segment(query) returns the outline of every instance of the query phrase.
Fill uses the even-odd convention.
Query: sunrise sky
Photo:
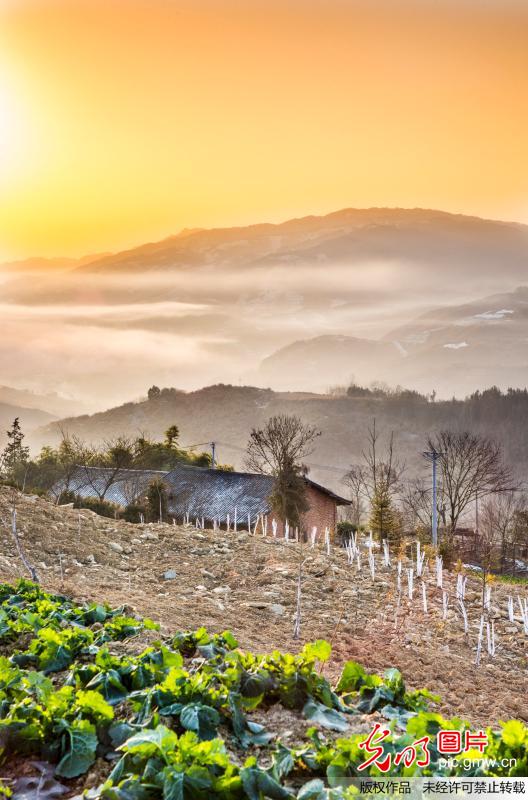
[[[528,222],[528,3],[503,0],[422,0],[413,3],[400,0],[192,0],[0,0],[0,260],[115,250],[164,237],[185,227],[242,224],[331,211],[344,206],[423,206]]]

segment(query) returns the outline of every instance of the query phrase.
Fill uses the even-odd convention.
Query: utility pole
[[[215,441],[210,443],[211,451],[211,467],[212,469],[216,469],[216,459],[215,455],[216,451],[216,445]]]
[[[433,450],[424,452],[423,456],[432,463],[432,496],[432,545],[436,548],[438,544],[438,524],[437,501],[437,461],[443,455],[441,453],[433,449]]]

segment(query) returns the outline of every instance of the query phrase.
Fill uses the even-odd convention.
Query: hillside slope
[[[528,720],[525,698],[526,663],[525,640],[520,622],[508,622],[507,599],[513,588],[501,585],[494,586],[492,605],[497,647],[494,659],[484,653],[481,667],[475,668],[475,650],[480,616],[478,583],[469,577],[466,598],[470,632],[464,637],[462,621],[455,609],[455,575],[444,573],[444,588],[450,596],[447,620],[442,619],[442,594],[430,569],[426,574],[428,613],[423,613],[420,586],[416,587],[412,601],[406,597],[407,587],[397,607],[395,557],[389,569],[376,554],[376,577],[372,579],[364,558],[361,570],[348,564],[344,550],[333,547],[329,556],[320,543],[304,550],[301,640],[292,639],[299,564],[299,545],[243,532],[196,531],[193,526],[137,525],[101,518],[88,511],[54,506],[44,500],[16,495],[19,528],[24,549],[37,568],[44,588],[65,591],[77,599],[107,600],[114,605],[125,603],[162,624],[162,633],[206,625],[214,633],[231,627],[243,647],[265,652],[277,647],[297,652],[305,641],[326,638],[335,645],[326,673],[336,677],[344,661],[354,659],[375,670],[395,665],[401,669],[409,687],[429,686],[443,696],[442,712],[471,718],[477,724],[493,723],[509,717]],[[0,579],[11,581],[25,573],[7,524],[0,525]],[[13,496],[11,490],[0,489],[0,520],[8,521]]]
[[[428,467],[421,456],[428,434],[446,427],[464,427],[494,437],[503,444],[507,459],[523,478],[528,468],[528,395],[525,391],[505,397],[494,390],[464,401],[430,403],[420,397],[404,395],[391,397],[335,397],[306,393],[282,393],[251,387],[216,385],[193,392],[166,391],[158,398],[123,405],[98,414],[67,419],[41,429],[31,438],[34,445],[50,444],[59,440],[61,428],[88,441],[103,441],[119,434],[134,436],[142,431],[160,438],[171,424],[178,424],[182,446],[216,440],[219,461],[243,467],[245,447],[252,427],[263,425],[271,415],[281,413],[294,414],[323,432],[307,462],[311,467],[311,477],[337,491],[343,491],[341,478],[350,464],[360,462],[366,443],[366,430],[375,417],[379,431],[386,436],[394,430],[396,453],[407,464],[409,473],[428,472]]]
[[[0,401],[0,447],[6,438],[4,429],[10,428],[13,421],[17,416],[20,420],[21,426],[26,433],[29,433],[40,426],[45,425],[56,419],[56,416],[45,411],[35,408],[31,408]]]

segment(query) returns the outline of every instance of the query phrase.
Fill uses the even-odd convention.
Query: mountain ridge
[[[299,231],[310,225],[317,225],[331,230],[334,223],[356,222],[356,224],[381,218],[390,221],[418,220],[436,223],[449,221],[454,223],[482,227],[492,226],[501,230],[519,231],[528,237],[528,225],[518,222],[485,219],[474,215],[467,215],[432,209],[389,207],[373,207],[365,209],[345,208],[322,215],[309,215],[293,218],[277,223],[266,222],[235,226],[191,229],[184,229],[177,234],[171,235],[161,240],[130,248],[90,262],[77,268],[81,271],[91,272],[106,268],[117,268],[121,265],[132,263],[137,256],[147,257],[154,256],[183,243],[187,245],[202,241],[202,247],[207,245],[207,240],[233,238],[242,233],[253,238],[288,231]]]

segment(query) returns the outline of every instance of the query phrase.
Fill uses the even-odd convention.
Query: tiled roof
[[[254,522],[259,515],[268,513],[270,509],[269,497],[273,490],[274,478],[268,475],[217,470],[180,465],[165,476],[164,481],[169,490],[168,511],[172,514],[183,517],[187,512],[191,520],[195,517],[225,522],[228,514],[233,521],[235,509],[239,520],[247,520],[248,514]],[[340,497],[327,488],[307,479],[309,485],[329,496],[339,505],[349,504],[350,501]]]
[[[150,483],[157,478],[163,478],[167,473],[163,471],[153,470],[134,470],[120,470],[116,479],[109,487],[104,495],[104,500],[124,507],[133,502],[141,495],[145,493]],[[83,498],[98,498],[103,492],[114,471],[110,468],[104,468],[80,466],[75,469],[67,485],[65,481],[60,481],[52,487],[50,493],[57,498],[63,490],[69,490]]]
[[[154,470],[121,470],[105,492],[105,488],[113,474],[113,469],[81,466],[76,468],[68,483],[61,481],[54,485],[50,493],[56,498],[63,490],[69,490],[83,498],[98,498],[104,493],[104,499],[123,507],[144,496],[152,480],[162,478],[167,487],[169,513],[181,518],[188,514],[191,519],[196,517],[226,522],[228,514],[233,521],[235,511],[241,522],[249,517],[255,522],[257,517],[270,511],[269,497],[273,488],[274,478],[268,475],[218,470],[195,467],[181,464],[170,472]],[[306,478],[309,485],[329,496],[339,505],[350,503],[328,489]]]
[[[261,474],[241,473],[193,467],[182,465],[170,472],[164,479],[169,491],[168,509],[171,514],[182,517],[188,513],[191,519],[203,517],[208,520],[216,519],[220,522],[225,522],[229,514],[232,521],[235,513],[241,522],[249,517],[254,522],[259,515],[267,513],[270,509],[268,498],[272,491],[274,481],[273,477]]]

